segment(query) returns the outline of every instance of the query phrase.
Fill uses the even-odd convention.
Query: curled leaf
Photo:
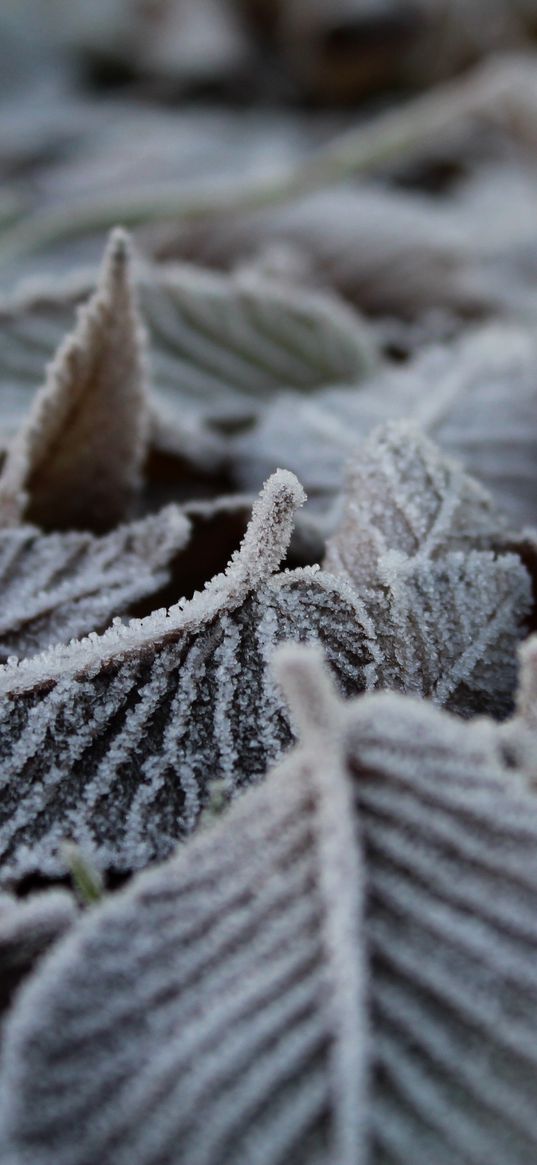
[[[267,667],[274,647],[281,639],[320,640],[345,692],[361,690],[374,682],[376,652],[366,611],[345,584],[317,570],[307,568],[276,574],[292,534],[294,510],[305,497],[294,475],[280,470],[267,484],[256,504],[239,552],[234,555],[225,574],[216,577],[193,599],[147,617],[28,661],[0,668],[1,776],[0,840],[1,878],[7,882],[34,871],[55,877],[64,869],[57,850],[66,836],[90,851],[101,865],[125,872],[165,855],[195,826],[214,781],[224,780],[229,797],[260,776],[290,741],[291,733],[278,690]]]
[[[109,626],[113,618],[127,613],[141,599],[157,592],[166,583],[175,555],[184,548],[189,539],[190,523],[178,509],[170,506],[159,513],[139,522],[120,527],[111,533],[97,537],[90,534],[73,532],[46,534],[26,525],[0,531],[0,593],[3,601],[0,619],[0,660],[35,655],[49,647]]]
[[[61,345],[27,417],[9,449],[0,478],[0,519],[5,526],[24,518],[43,527],[106,529],[121,520],[140,484],[140,472],[146,453],[148,419],[141,331],[133,297],[128,243],[123,232],[116,231],[111,237],[97,290],[81,311],[75,331]]]

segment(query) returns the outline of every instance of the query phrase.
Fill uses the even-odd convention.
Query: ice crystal
[[[5,526],[23,518],[48,528],[106,529],[121,519],[140,483],[140,472],[146,452],[148,418],[142,335],[133,296],[128,241],[121,230],[111,236],[97,290],[81,310],[75,331],[64,340],[48,370],[47,378],[10,448],[0,477],[0,519]]]
[[[0,619],[0,660],[34,655],[55,644],[68,643],[70,639],[105,629],[113,618],[127,613],[137,601],[158,591],[168,579],[170,564],[189,539],[190,523],[177,507],[170,506],[158,514],[136,523],[119,527],[111,533],[99,537],[86,533],[73,532],[45,534],[28,525],[0,530],[0,593],[3,599]]]
[[[0,1130],[9,1165],[69,1165],[113,1158],[117,1165],[252,1165],[289,1161],[309,1165],[327,1161],[451,1165],[455,1161],[526,1165],[537,1153],[535,1017],[537,938],[537,808],[524,774],[506,761],[500,729],[485,720],[467,724],[423,702],[392,694],[367,695],[341,703],[316,652],[296,645],[283,648],[276,665],[301,741],[261,787],[252,790],[164,866],[139,876],[127,890],[99,908],[70,934],[23,992],[9,1022],[0,1078]]]
[[[257,502],[241,546],[223,575],[217,576],[193,599],[129,624],[0,669],[1,778],[0,843],[3,882],[34,872],[55,876],[63,870],[59,848],[66,836],[88,848],[102,865],[128,871],[166,853],[194,827],[215,780],[224,780],[229,796],[264,773],[268,762],[276,758],[292,738],[280,695],[267,666],[275,644],[284,639],[320,641],[344,691],[356,692],[374,683],[377,648],[366,609],[345,583],[317,570],[305,568],[275,574],[289,545],[294,511],[305,497],[295,476],[281,470],[270,479]]]

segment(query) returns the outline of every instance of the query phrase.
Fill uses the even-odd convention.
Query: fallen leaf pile
[[[537,5],[531,0],[94,0],[23,0],[0,11],[0,1165],[531,1165],[537,1158],[537,407]]]

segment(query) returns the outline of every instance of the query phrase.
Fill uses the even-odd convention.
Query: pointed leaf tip
[[[112,283],[117,291],[121,286],[130,291],[130,276],[133,254],[132,238],[123,227],[116,227],[109,234],[103,258],[101,282],[103,286]]]
[[[138,489],[149,436],[149,411],[145,363],[145,337],[136,304],[130,269],[130,242],[124,230],[115,230],[109,238],[96,290],[79,312],[74,330],[64,339],[47,371],[47,376],[8,453],[0,481],[0,525],[10,525],[22,517],[47,529],[88,529],[98,532],[109,529],[128,515],[130,504]]]
[[[284,644],[275,651],[272,664],[275,677],[281,687],[300,737],[306,740],[313,734],[316,738],[333,735],[335,727],[340,721],[341,700],[327,666],[324,654],[320,645],[289,643]]]

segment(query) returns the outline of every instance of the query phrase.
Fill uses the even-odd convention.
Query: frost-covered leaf
[[[465,724],[425,704],[387,694],[364,697],[340,709],[339,732],[345,737],[347,759],[364,846],[367,892],[366,939],[370,958],[371,1089],[368,1121],[373,1162],[451,1165],[456,1162],[486,1161],[496,1165],[526,1165],[537,1153],[537,1116],[533,1100],[537,1079],[537,926],[537,804],[522,773],[505,760],[500,730],[485,720]],[[305,742],[322,721],[317,701],[310,708],[302,695],[299,713]],[[308,688],[314,687],[309,664]],[[293,689],[303,692],[304,680]]]
[[[446,452],[460,459],[466,472],[485,485],[516,527],[537,522],[535,491],[537,456],[537,381],[535,374],[537,347],[532,333],[517,327],[497,324],[470,333],[459,342],[426,350],[405,368],[380,374],[357,390],[353,386],[323,390],[308,402],[290,394],[273,403],[254,427],[235,441],[237,476],[243,488],[254,489],[276,464],[284,463],[301,477],[309,495],[328,503],[342,485],[344,464],[378,423],[411,417]]]
[[[388,553],[381,564],[382,593],[368,604],[382,648],[383,662],[378,669],[378,686],[430,697],[434,702],[467,716],[479,713],[503,718],[512,710],[517,674],[517,646],[524,633],[532,602],[530,579],[519,558],[510,554],[497,556],[490,552],[472,551],[468,553],[453,552],[435,562],[422,555],[413,560]]]
[[[214,781],[223,781],[229,796],[257,778],[290,741],[290,728],[268,666],[274,645],[283,639],[320,641],[344,691],[357,691],[374,684],[376,648],[365,608],[344,583],[313,568],[275,574],[289,544],[295,508],[304,500],[303,491],[292,474],[280,470],[267,484],[255,506],[248,530],[226,573],[213,579],[202,593],[171,608],[47,654],[0,670],[0,745],[2,802],[0,809],[0,877],[4,883],[35,871],[55,877],[64,869],[57,849],[66,836],[95,853],[99,864],[126,871],[165,855],[194,827]]]
[[[347,465],[342,515],[336,531],[329,540],[324,564],[327,570],[343,575],[357,588],[378,584],[378,563],[387,552],[394,551],[409,558],[423,555],[435,559],[452,551],[489,548],[499,539],[502,522],[485,490],[463,472],[461,465],[442,455],[436,446],[421,434],[418,426],[409,422],[394,422],[378,428]]]
[[[279,390],[291,388],[307,392],[327,384],[361,379],[378,365],[377,343],[366,324],[334,295],[285,286],[277,280],[246,273],[224,276],[185,265],[161,269],[152,267],[140,273],[138,286],[140,310],[148,336],[154,392],[153,408],[160,431],[168,427],[168,441],[181,440],[181,428],[200,419],[254,416],[260,404]],[[36,286],[4,300],[0,308],[0,389],[3,401],[5,440],[21,417],[42,374],[42,368],[69,327],[74,306],[91,293],[91,279],[83,275]]]
[[[66,1165],[113,1159],[119,1165],[212,1165],[286,1162],[301,1165],[332,1161],[347,1165],[365,1162],[365,1100],[368,1039],[365,1024],[365,952],[362,945],[363,879],[348,779],[308,743],[251,798],[245,798],[219,823],[208,828],[172,861],[138,878],[132,887],[92,913],[24,995],[8,1033],[2,1077],[0,1135],[14,1165],[28,1155],[36,1165]]]
[[[19,985],[34,969],[37,963],[55,942],[67,932],[77,917],[77,906],[72,894],[62,890],[54,890],[34,894],[21,901],[6,894],[0,894],[0,1017],[6,1012]]]
[[[113,617],[125,614],[141,599],[157,592],[166,583],[174,557],[187,545],[191,524],[176,507],[168,507],[160,513],[102,536],[74,532],[45,534],[28,525],[0,531],[0,659],[3,663],[10,657],[32,656],[49,647],[109,626]]]
[[[304,254],[311,267],[313,278],[339,291],[357,308],[373,315],[390,316],[411,320],[441,308],[463,316],[490,310],[498,296],[483,268],[469,229],[465,227],[463,217],[424,195],[386,188],[377,183],[370,187],[330,189],[283,205],[214,219],[184,229],[163,254],[217,267],[230,267],[249,258],[272,243],[286,243]]]
[[[295,646],[280,655],[278,671],[301,742],[274,773],[171,860],[95,911],[56,951],[20,997],[7,1029],[0,1085],[1,1140],[11,1165],[77,1165],[113,1157],[116,1165],[281,1165],[362,1164],[452,1165],[456,1162],[526,1165],[537,1152],[537,1115],[535,1111],[537,1010],[537,806],[523,775],[505,762],[499,729],[486,720],[466,725],[426,704],[393,695],[371,695],[340,704],[318,660]]]
[[[256,411],[256,403],[289,386],[306,392],[330,382],[346,382],[351,374],[356,380],[371,372],[379,360],[372,334],[357,315],[331,294],[314,293],[249,274],[221,275],[187,267],[178,267],[169,273],[163,272],[141,296],[142,309],[154,346],[156,384],[173,405],[178,390],[209,415],[251,414]]]
[[[340,523],[328,542],[324,568],[346,580],[363,597],[374,621],[383,656],[378,675],[380,686],[431,697],[434,701],[468,715],[477,711],[505,716],[511,709],[516,683],[516,648],[531,608],[531,582],[525,567],[517,555],[497,553],[505,537],[503,525],[485,491],[408,422],[395,422],[378,429],[349,464]]]
[[[43,527],[104,529],[121,520],[140,484],[140,472],[146,453],[148,417],[141,332],[133,296],[128,243],[123,232],[112,233],[97,289],[80,313],[76,329],[62,344],[48,370],[47,378],[9,449],[0,478],[0,516],[3,525],[10,525],[23,517]]]

